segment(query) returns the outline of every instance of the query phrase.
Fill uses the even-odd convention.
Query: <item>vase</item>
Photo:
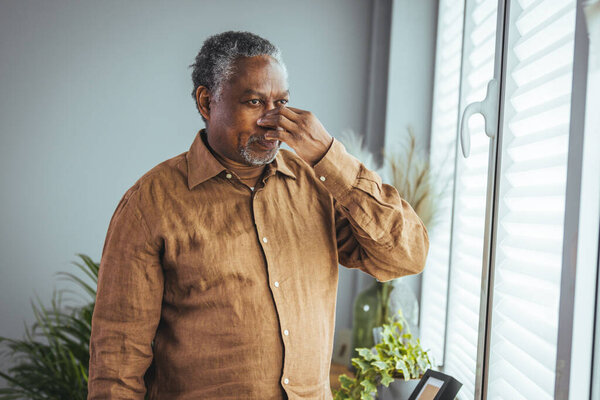
[[[382,400],[407,400],[413,392],[416,387],[420,381],[420,379],[416,379],[404,380],[403,378],[399,378],[392,381],[388,387],[382,386],[384,385],[379,385],[377,389],[377,399]]]
[[[401,309],[410,331],[415,337],[419,337],[419,305],[416,296],[413,291],[405,282],[402,277],[392,281],[393,289],[389,295],[389,312],[390,316],[395,316]]]
[[[374,329],[381,326],[386,322],[387,317],[394,317],[401,308],[407,319],[411,332],[415,332],[418,328],[418,303],[414,294],[410,288],[398,279],[385,282],[374,280],[373,284],[357,295],[354,305],[352,343],[352,358],[357,356],[356,348],[371,348],[378,342],[374,340]]]
[[[352,358],[357,357],[357,348],[370,348],[374,346],[373,333],[372,331],[377,325],[381,319],[382,311],[382,306],[379,297],[379,290],[378,286],[382,285],[376,280],[371,286],[359,293],[355,300],[354,307],[352,341]]]

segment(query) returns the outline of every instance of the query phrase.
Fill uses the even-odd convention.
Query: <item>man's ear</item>
[[[208,89],[204,86],[199,86],[196,90],[196,100],[198,109],[201,114],[207,121],[210,120],[210,93]]]

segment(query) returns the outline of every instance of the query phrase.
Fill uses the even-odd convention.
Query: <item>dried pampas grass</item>
[[[437,202],[441,196],[441,191],[437,190],[432,170],[431,165],[428,159],[418,147],[416,137],[412,128],[408,127],[408,135],[404,141],[402,148],[399,152],[385,154],[385,163],[391,184],[397,189],[401,197],[409,203],[421,219],[429,231],[436,222],[437,210]]]

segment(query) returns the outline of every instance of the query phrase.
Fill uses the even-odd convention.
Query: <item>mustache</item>
[[[265,135],[266,134],[260,134],[256,135],[253,135],[248,138],[247,143],[248,144],[250,144],[259,141],[272,141],[272,139],[267,139]]]

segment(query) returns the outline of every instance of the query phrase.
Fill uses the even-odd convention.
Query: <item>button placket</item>
[[[255,212],[254,214],[256,231],[259,239],[262,244],[266,264],[267,268],[269,274],[273,272],[270,265],[268,256],[269,250],[269,246],[266,245],[269,243],[269,238],[262,235],[266,232],[262,232],[261,226],[262,224],[260,222],[262,213],[255,208]],[[279,291],[273,291],[273,299],[275,303],[276,308],[279,315],[280,323],[280,329],[282,329],[283,321],[283,317],[280,313],[280,305],[277,300],[279,297],[279,295],[274,295]],[[284,337],[286,342],[288,342],[287,338],[289,338],[290,332],[288,329],[283,329],[282,331],[282,337]],[[272,287],[276,288],[280,288],[281,284],[279,281],[272,281]],[[260,189],[254,191],[253,201],[253,208],[256,204],[254,200],[256,200],[256,195],[263,187],[258,188]],[[283,378],[283,384],[287,385],[290,382],[288,378]],[[284,343],[284,348],[286,345]]]

